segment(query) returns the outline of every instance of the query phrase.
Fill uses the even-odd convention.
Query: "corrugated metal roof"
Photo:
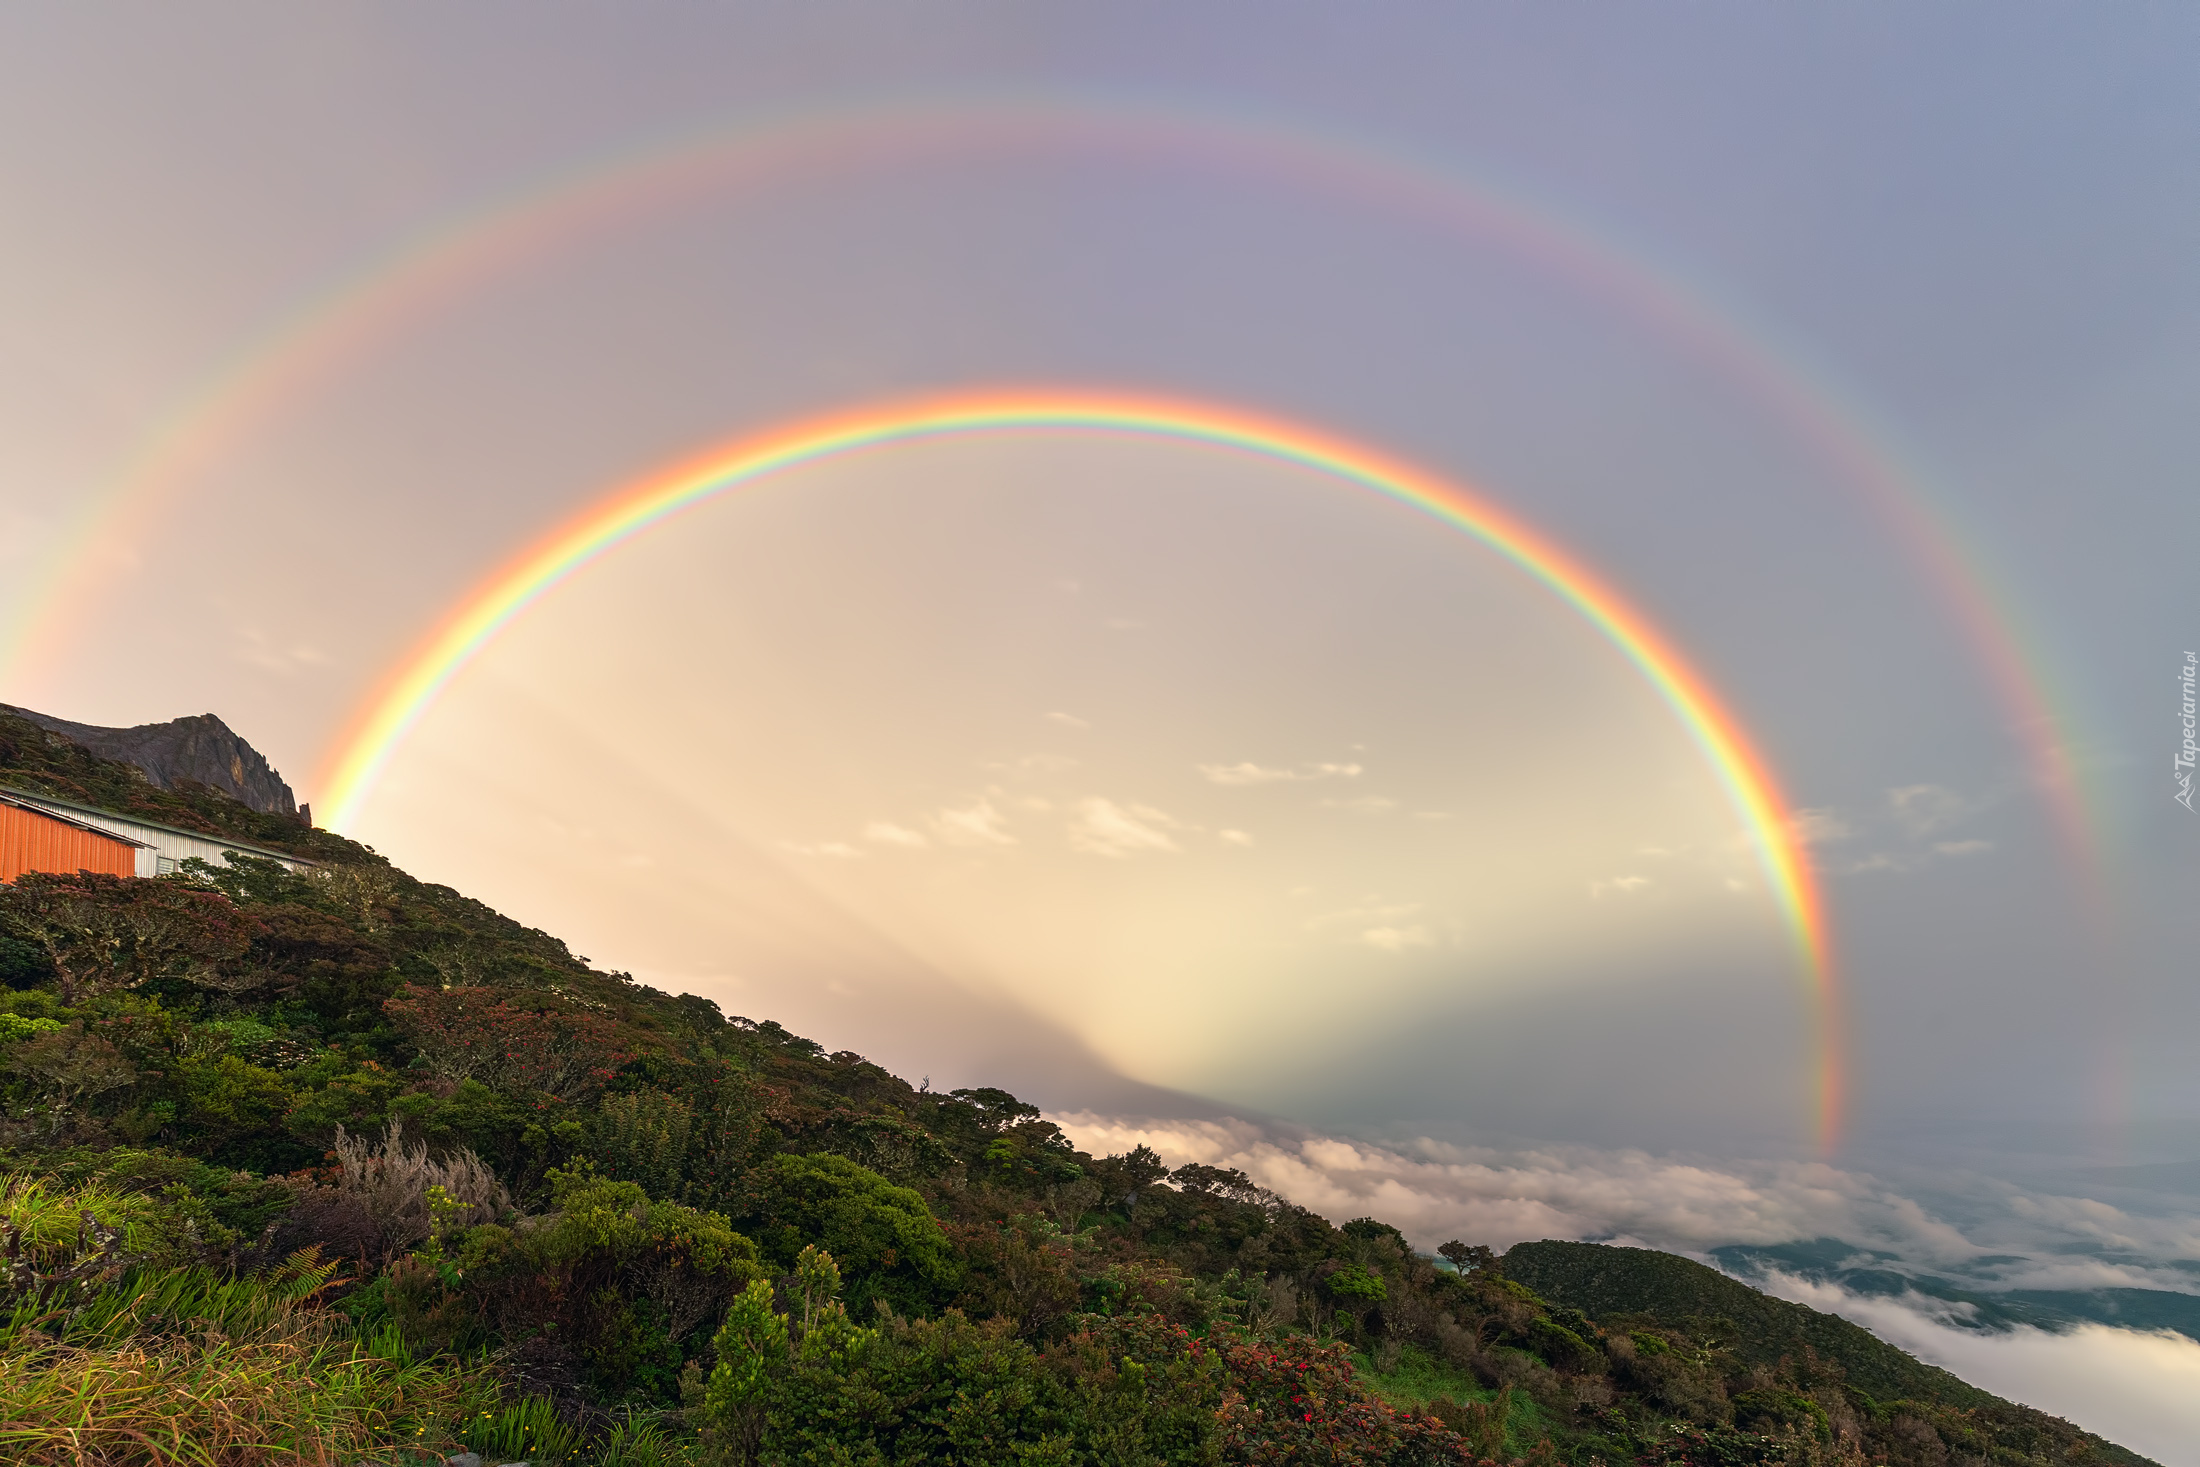
[[[10,803],[37,809],[61,819],[59,811],[70,810],[97,815],[152,830],[192,839],[242,853],[297,864],[320,866],[320,862],[293,853],[262,847],[221,834],[170,825],[131,814],[33,792],[0,787],[0,798],[7,798]]]
[[[150,843],[133,840],[126,836],[70,817],[46,806],[40,797],[24,797],[0,788],[0,804],[28,810],[79,830],[128,845],[144,848]]]

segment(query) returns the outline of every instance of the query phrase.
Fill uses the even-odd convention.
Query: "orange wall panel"
[[[81,829],[36,812],[9,805],[0,805],[0,883],[9,883],[27,871],[68,872],[87,870],[121,876],[134,876],[136,869],[136,847],[122,841]]]

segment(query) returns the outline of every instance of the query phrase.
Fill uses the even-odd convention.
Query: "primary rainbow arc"
[[[519,614],[587,563],[687,507],[799,465],[914,440],[1010,430],[1064,430],[1140,434],[1216,445],[1307,466],[1417,507],[1483,542],[1554,592],[1590,621],[1650,682],[1704,754],[1754,840],[1763,871],[1793,940],[1816,1031],[1816,1103],[1819,1144],[1829,1152],[1838,1142],[1846,1095],[1840,1009],[1822,900],[1770,768],[1710,688],[1651,623],[1585,566],[1532,528],[1456,483],[1319,431],[1201,402],[1076,391],[1006,391],[890,403],[800,423],[724,446],[612,494],[520,554],[471,592],[375,692],[338,744],[327,780],[331,829],[348,830],[395,751],[452,679]]]

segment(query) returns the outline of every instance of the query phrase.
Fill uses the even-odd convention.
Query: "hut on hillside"
[[[184,860],[196,857],[220,867],[231,852],[274,860],[294,870],[310,869],[319,864],[295,855],[228,838],[145,820],[41,794],[0,788],[0,883],[11,882],[27,871],[69,872],[87,870],[122,876],[158,876],[176,871]]]

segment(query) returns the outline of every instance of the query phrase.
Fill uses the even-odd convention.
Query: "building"
[[[275,860],[294,870],[312,869],[318,864],[292,854],[120,814],[42,794],[0,789],[0,882],[11,882],[26,871],[93,871],[122,876],[157,876],[177,871],[183,861],[196,857],[219,867],[230,851]]]

